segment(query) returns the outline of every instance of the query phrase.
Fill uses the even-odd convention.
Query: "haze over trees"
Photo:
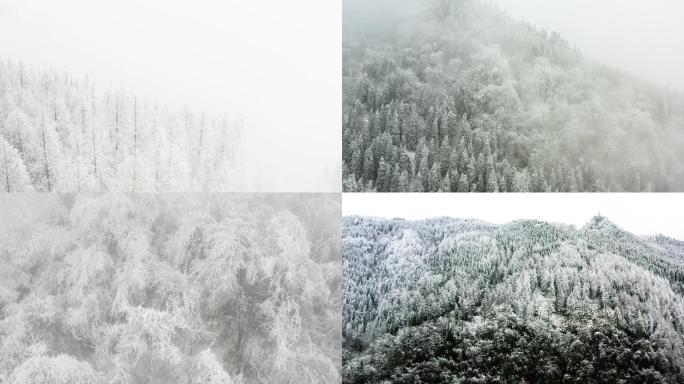
[[[344,0],[343,40],[343,191],[411,192],[509,192],[684,191],[684,96],[586,59],[560,36],[512,19],[491,4],[480,0],[361,1]]]
[[[351,383],[681,383],[684,378],[684,242],[662,236],[640,237],[624,231],[604,217],[596,216],[582,228],[524,219],[499,226],[478,221],[443,218],[414,221],[351,216],[343,218],[342,234],[343,284],[343,382]]]
[[[0,192],[38,191],[49,192],[107,192],[111,191],[134,192],[220,192],[241,190],[240,158],[240,123],[229,121],[225,116],[217,117],[184,109],[174,109],[139,98],[123,90],[101,90],[89,77],[77,78],[70,74],[35,70],[20,62],[0,59]]]
[[[0,197],[0,382],[21,384],[140,383],[331,383],[340,382],[340,292],[339,195],[238,195],[6,194]]]

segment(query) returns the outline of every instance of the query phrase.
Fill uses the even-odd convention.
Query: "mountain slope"
[[[430,0],[390,2],[386,0],[345,0],[343,40],[343,181],[345,191],[674,191],[684,190],[684,169],[680,160],[684,147],[684,99],[682,95],[656,87],[626,74],[596,64],[584,58],[556,33],[548,33],[512,19],[492,5],[480,0]]]
[[[129,192],[240,191],[240,174],[236,171],[240,158],[239,151],[240,127],[222,118],[218,119],[188,110],[176,110],[137,97],[123,90],[109,90],[103,93],[88,76],[82,81],[67,73],[59,74],[54,71],[39,71],[9,60],[0,60],[0,191],[95,192],[120,191]]]
[[[400,382],[579,382],[652,382],[671,383],[684,381],[684,301],[679,274],[684,263],[658,245],[624,231],[603,217],[596,217],[582,229],[536,221],[518,221],[503,225],[448,219],[416,221],[347,217],[343,219],[343,292],[344,380],[349,383]]]

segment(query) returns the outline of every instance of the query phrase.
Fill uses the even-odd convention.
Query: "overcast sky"
[[[541,194],[530,193],[524,194],[460,194],[456,193],[432,194],[372,194],[348,193],[343,195],[343,215],[360,215],[392,218],[419,219],[444,216],[467,219],[473,218],[493,223],[500,224],[519,219],[536,219],[574,225],[579,228],[599,213],[626,230],[639,235],[663,234],[675,238],[684,240],[684,225],[681,220],[684,215],[684,194],[633,193],[617,194],[590,193],[576,194],[547,193]]]
[[[526,20],[538,27],[559,32],[574,46],[578,47],[586,56],[597,61],[635,74],[660,85],[669,86],[674,90],[684,91],[684,10],[684,0],[652,0],[648,1],[634,0],[492,0],[516,19]]]
[[[0,57],[23,61],[38,68],[53,68],[79,77],[88,74],[102,87],[124,87],[150,99],[222,115],[224,111],[234,118],[242,116],[248,129],[245,151],[248,155],[250,175],[247,188],[269,191],[340,191],[341,126],[341,6],[339,0],[259,0],[200,0],[186,1],[164,0],[0,0]]]

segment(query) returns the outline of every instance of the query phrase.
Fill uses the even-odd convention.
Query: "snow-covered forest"
[[[343,62],[343,191],[461,192],[684,191],[684,96],[586,59],[557,33],[551,33],[512,19],[489,2],[480,0],[344,0]]]
[[[144,383],[333,383],[340,382],[340,310],[340,195],[232,195],[22,194],[0,195],[0,382],[21,384]]]
[[[471,220],[439,218],[417,221],[349,216],[342,223],[343,297],[343,382],[355,383],[679,383],[684,381],[684,242],[662,236],[641,237],[628,233],[604,217],[596,216],[581,228],[530,220],[522,220],[500,225]]]
[[[184,108],[176,109],[141,98],[122,89],[110,89],[97,85],[94,79],[50,70],[40,70],[16,61],[0,60],[0,192],[38,191],[53,192],[212,192],[241,191],[240,152],[241,123],[224,116],[214,116]]]

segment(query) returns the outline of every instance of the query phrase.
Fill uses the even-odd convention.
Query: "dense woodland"
[[[6,194],[0,197],[0,383],[30,384],[169,383],[197,384],[262,383],[335,383],[340,381],[340,206],[339,195],[138,195],[108,194],[104,195]]]
[[[419,221],[390,220],[354,216],[343,218],[342,233],[343,285],[343,382],[351,383],[684,383],[684,242],[661,236],[641,238],[622,230],[604,217],[597,216],[582,228],[535,221],[517,221],[501,226],[476,221],[442,218]]]
[[[560,36],[512,19],[489,2],[478,0],[344,0],[343,52],[343,191],[412,192],[677,191],[684,191],[684,98],[682,94],[657,87],[627,74],[596,64],[585,58]]]
[[[240,191],[239,158],[240,123],[185,109],[174,109],[138,97],[122,89],[114,90],[97,87],[93,79],[53,71],[39,71],[20,62],[0,59],[0,192],[30,191],[63,192],[164,192],[187,191],[208,192]]]

